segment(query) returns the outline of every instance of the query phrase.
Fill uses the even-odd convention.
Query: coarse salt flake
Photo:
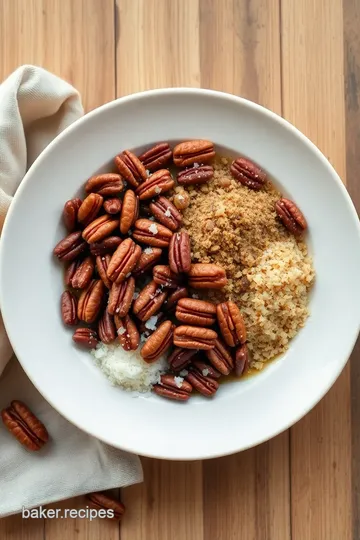
[[[187,376],[189,372],[187,371],[189,370],[184,369],[180,371],[179,375],[182,377],[183,377]]]
[[[171,217],[171,213],[169,208],[165,211],[164,215],[167,217]]]
[[[139,294],[138,292],[134,292],[133,295],[133,299],[136,300],[138,298]]]
[[[153,249],[150,247],[146,247],[148,248],[145,248],[144,252],[145,254],[149,254],[153,253]]]
[[[158,320],[158,316],[154,315],[155,316],[151,316],[145,323],[145,327],[150,330],[155,330],[156,328],[156,324]]]
[[[177,387],[180,388],[182,387],[182,384],[184,380],[184,378],[179,376],[175,376],[174,379],[174,381]]]
[[[155,186],[155,193],[160,194],[162,190],[161,187],[157,186]]]
[[[119,335],[123,335],[126,331],[126,328],[124,327],[120,327],[117,331],[118,336]]]
[[[209,375],[210,372],[209,369],[206,368],[202,370],[202,372],[203,376],[207,377],[205,376]]]
[[[149,231],[150,232],[155,235],[156,234],[158,233],[158,228],[156,224],[154,223],[150,225],[148,229]]]
[[[146,173],[148,177],[152,175],[151,174],[149,170],[147,169],[146,168]]]
[[[195,162],[193,165],[193,168],[198,168],[199,167],[199,163]]]

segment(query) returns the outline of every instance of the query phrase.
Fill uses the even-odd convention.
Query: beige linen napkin
[[[0,422],[0,517],[19,512],[24,508],[29,508],[90,492],[130,485],[142,481],[142,469],[138,457],[110,447],[80,431],[61,416],[43,399],[26,376],[17,360],[13,357],[10,345],[0,316],[0,410],[14,399],[24,400],[48,428],[52,440],[38,453],[31,453],[21,447]],[[21,66],[0,85],[0,233],[11,201],[28,168],[51,140],[70,124],[83,115],[81,100],[77,91],[69,84],[41,68],[33,66]]]

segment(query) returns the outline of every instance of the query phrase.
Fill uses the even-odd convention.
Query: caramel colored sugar
[[[289,341],[305,323],[308,316],[308,293],[314,279],[314,271],[304,243],[296,240],[277,219],[273,204],[282,196],[270,184],[260,191],[249,190],[232,178],[226,158],[221,158],[215,164],[215,172],[213,180],[206,185],[187,188],[190,195],[190,205],[184,213],[184,225],[191,237],[193,261],[219,264],[226,270],[228,285],[220,292],[210,292],[209,296],[218,302],[229,298],[237,303],[243,314],[248,334],[248,344],[252,358],[251,366],[261,370],[264,362],[278,355],[287,349]],[[250,284],[248,290],[244,293],[244,280],[245,276]]]

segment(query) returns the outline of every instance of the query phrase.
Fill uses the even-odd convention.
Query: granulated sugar
[[[104,373],[113,384],[121,386],[124,390],[146,393],[151,391],[153,385],[159,382],[161,374],[167,370],[168,366],[164,357],[150,364],[146,363],[142,358],[140,354],[140,349],[133,351],[126,351],[119,345],[106,345],[101,343],[96,349],[91,352],[96,362]]]

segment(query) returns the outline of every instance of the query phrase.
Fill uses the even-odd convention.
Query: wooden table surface
[[[120,96],[146,89],[173,86],[205,87],[230,92],[253,100],[284,116],[314,141],[337,170],[360,209],[360,112],[359,108],[360,54],[360,0],[0,0],[0,79],[22,64],[29,63],[40,65],[71,82],[80,90],[87,111]],[[251,540],[360,540],[360,348],[359,344],[350,362],[330,392],[312,412],[290,430],[254,449],[226,458],[203,462],[175,463],[144,459],[145,484],[125,489],[121,495],[129,511],[121,527],[111,522],[67,519],[23,520],[19,515],[0,520],[0,540],[86,540]],[[78,497],[52,506],[63,508],[76,508],[84,505],[84,500]],[[328,336],[337,334],[335,320]]]

